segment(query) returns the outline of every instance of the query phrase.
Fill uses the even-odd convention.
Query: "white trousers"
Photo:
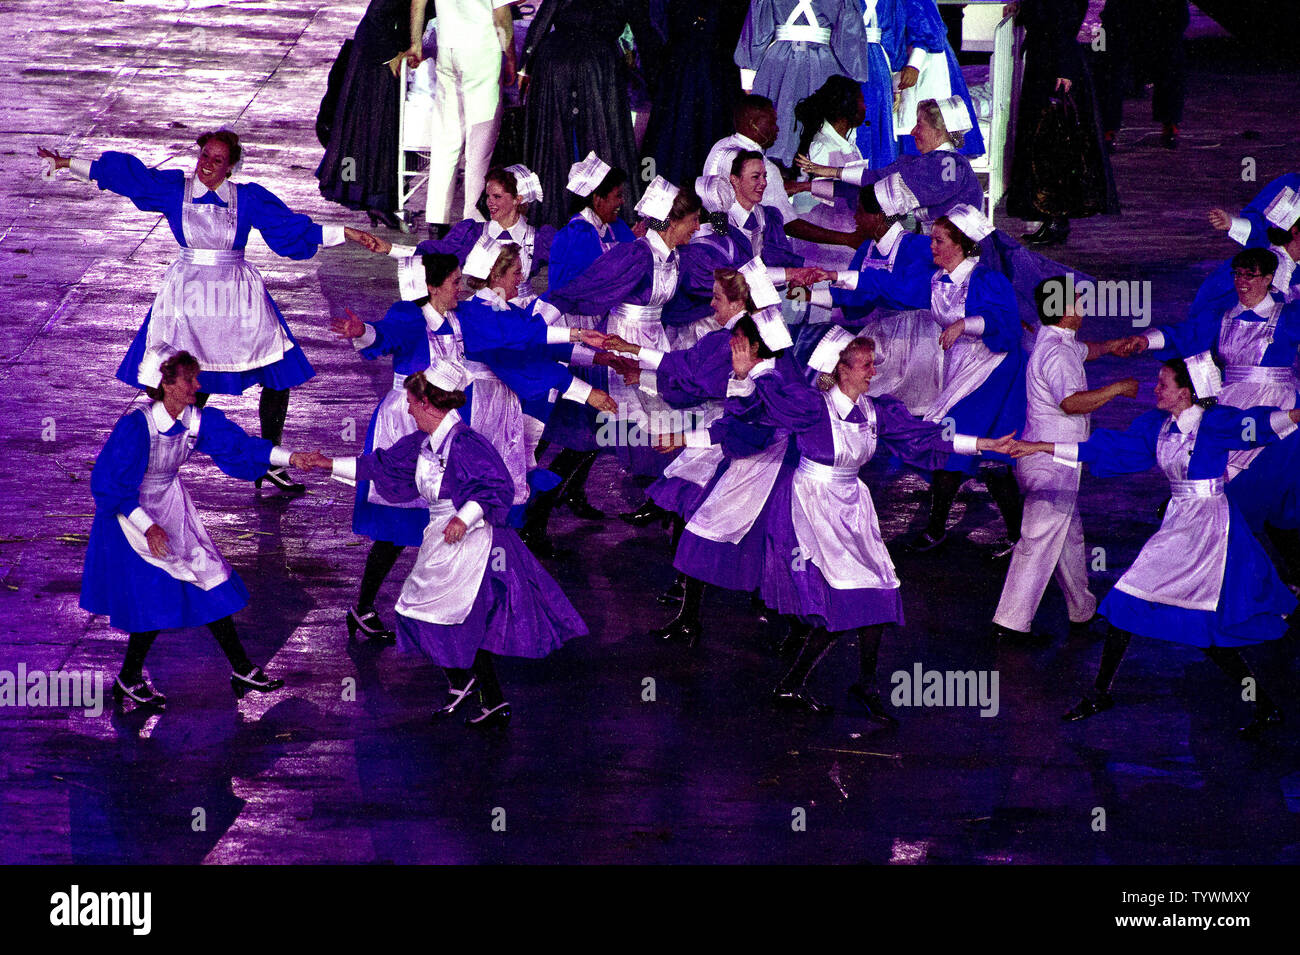
[[[1049,580],[1054,576],[1065,597],[1070,622],[1085,622],[1095,613],[1098,602],[1089,589],[1082,525],[1078,510],[1079,471],[1041,454],[1018,460],[1016,468],[1017,478],[1024,493],[1024,511],[1021,537],[1014,549],[1009,570],[993,622],[1011,630],[1029,632]]]
[[[502,113],[500,90],[501,53],[458,47],[440,47],[437,54],[436,81],[431,128],[430,163],[426,205],[426,222],[450,224],[458,166],[464,156],[464,195],[463,218],[479,218],[475,206],[481,193],[499,131]]]

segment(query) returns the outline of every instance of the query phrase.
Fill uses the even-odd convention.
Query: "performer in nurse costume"
[[[1216,371],[1212,362],[1171,359],[1162,366],[1156,388],[1157,409],[1140,416],[1125,432],[1098,429],[1084,442],[1017,442],[1013,454],[1018,457],[1041,452],[1061,459],[1086,462],[1097,477],[1137,473],[1158,466],[1170,481],[1172,496],[1159,528],[1101,604],[1099,611],[1111,623],[1093,693],[1064,715],[1067,720],[1083,720],[1115,705],[1109,689],[1133,634],[1199,647],[1239,687],[1253,686],[1253,719],[1241,731],[1246,738],[1256,738],[1282,718],[1280,710],[1258,685],[1238,649],[1281,638],[1298,601],[1278,578],[1268,558],[1225,493],[1225,475],[1230,451],[1270,443],[1295,431],[1300,411],[1260,407],[1242,411],[1198,397],[1200,389],[1213,390]]]
[[[1267,248],[1277,256],[1277,267],[1273,275],[1272,290],[1288,302],[1300,301],[1300,268],[1296,267],[1300,259],[1300,193],[1284,185],[1262,211],[1263,227],[1252,227],[1241,243],[1248,248]],[[1197,299],[1226,294],[1232,289],[1231,263],[1226,263],[1211,274],[1198,292]]]
[[[153,304],[118,369],[117,378],[130,385],[143,388],[137,371],[148,349],[186,350],[201,363],[199,408],[210,394],[240,394],[256,384],[262,386],[259,408],[262,438],[279,443],[287,413],[289,389],[310,379],[314,373],[267,290],[259,270],[244,260],[250,231],[256,228],[274,253],[293,259],[310,259],[320,247],[352,241],[379,252],[379,239],[350,227],[318,225],[305,215],[294,213],[269,191],[254,183],[229,182],[243,155],[240,140],[230,129],[203,133],[197,142],[201,150],[193,176],[174,169],[155,171],[130,154],[108,151],[95,160],[69,159],[42,148],[37,153],[55,169],[67,168],[74,177],[127,197],[139,210],[164,214],[182,254],[168,269]],[[259,488],[264,480],[292,494],[306,490],[277,465],[255,482]]]
[[[735,195],[729,176],[698,176],[694,186],[702,202],[701,225],[690,241],[678,248],[680,273],[678,291],[664,307],[664,319],[674,351],[690,348],[704,336],[720,327],[714,320],[716,273],[721,269],[736,270],[753,256],[746,257],[737,238],[729,234],[728,212],[735,203]]]
[[[1289,189],[1300,193],[1300,172],[1291,172],[1270,181],[1235,217],[1224,208],[1215,208],[1209,211],[1209,220],[1214,228],[1225,231],[1232,240],[1243,246],[1262,245],[1267,241],[1267,234],[1270,224],[1265,212],[1283,190]]]
[[[200,365],[191,354],[154,349],[148,352],[138,371],[152,401],[118,420],[92,471],[91,488],[96,506],[83,572],[80,606],[91,613],[108,615],[110,625],[129,633],[125,661],[112,689],[115,699],[161,709],[167,699],[150,684],[143,672],[144,659],[160,630],[208,625],[231,666],[231,686],[238,698],[250,690],[271,691],[284,685],[250,662],[236,633],[232,615],[246,605],[249,595],[242,581],[215,547],[178,473],[195,450],[209,456],[225,474],[252,481],[271,465],[310,468],[309,456],[273,446],[269,441],[249,437],[215,408],[195,408]]]
[[[399,650],[419,651],[445,670],[449,683],[449,701],[433,715],[440,720],[464,709],[472,713],[468,723],[484,727],[507,725],[511,711],[495,675],[494,656],[544,657],[570,639],[587,633],[587,628],[560,589],[505,522],[515,490],[511,476],[491,444],[462,421],[457,411],[464,403],[465,370],[450,361],[436,358],[427,370],[407,380],[409,410],[420,429],[389,448],[354,458],[314,456],[316,466],[328,466],[341,480],[373,480],[389,499],[409,500],[419,496],[428,506],[429,520],[416,562],[397,601]]]
[[[860,675],[850,692],[872,718],[895,723],[874,688],[877,655],[885,624],[904,622],[898,578],[882,539],[871,494],[857,473],[874,455],[879,441],[913,467],[935,469],[954,451],[1010,450],[1010,434],[999,440],[960,435],[945,440],[941,425],[913,418],[902,403],[890,397],[868,398],[866,392],[874,372],[874,344],[837,327],[830,328],[810,357],[809,368],[818,373],[818,392],[803,382],[769,375],[754,380],[764,421],[792,437],[799,454],[797,465],[783,469],[764,514],[765,534],[762,567],[762,598],[769,607],[810,627],[792,667],[773,691],[777,703],[816,712],[824,709],[805,685],[813,669],[838,638],[854,630],[859,641]],[[736,351],[735,375],[746,380],[755,368],[752,357]]]

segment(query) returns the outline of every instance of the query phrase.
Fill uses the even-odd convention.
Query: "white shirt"
[[[764,152],[757,142],[739,133],[735,133],[718,141],[711,149],[705,161],[703,175],[730,175],[732,163],[737,153],[744,151]],[[767,175],[767,184],[761,204],[772,206],[780,212],[783,222],[787,223],[797,218],[798,214],[786,193],[780,170],[772,160],[764,158]]]
[[[1071,395],[1089,389],[1084,364],[1088,350],[1087,345],[1078,341],[1074,330],[1062,328],[1058,325],[1043,325],[1039,330],[1026,370],[1027,407],[1024,440],[1035,441],[1077,443],[1087,439],[1090,432],[1090,414],[1068,414],[1061,409],[1061,402]]]
[[[500,51],[500,46],[492,16],[496,9],[509,5],[515,0],[439,0],[436,5],[438,25],[438,45],[442,48],[460,47]]]

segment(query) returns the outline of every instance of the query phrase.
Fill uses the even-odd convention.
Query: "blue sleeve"
[[[306,215],[292,212],[284,203],[269,191],[255,183],[243,183],[238,186],[238,200],[252,228],[256,228],[272,251],[281,256],[296,260],[312,259],[323,242],[323,229]]]
[[[1240,215],[1250,223],[1250,234],[1245,247],[1264,247],[1268,245],[1267,232],[1269,224],[1264,217],[1264,212],[1268,206],[1285,187],[1300,191],[1300,173],[1288,173],[1271,181],[1242,209]]]
[[[762,404],[764,421],[774,427],[794,433],[807,431],[822,423],[826,415],[826,404],[818,391],[802,381],[790,380],[777,373],[769,373],[754,380],[757,395]]]
[[[420,307],[408,302],[398,302],[391,306],[382,318],[371,326],[375,331],[375,340],[369,345],[359,350],[359,355],[368,360],[373,360],[385,355],[400,353],[408,353],[413,350],[420,338],[426,334],[426,324]]]
[[[378,492],[388,501],[403,502],[414,500],[420,496],[415,483],[415,472],[421,448],[428,436],[425,432],[418,430],[403,437],[388,448],[375,450],[356,458],[356,477],[358,481],[370,481]]]
[[[471,500],[483,509],[485,522],[494,526],[504,525],[513,501],[514,485],[505,464],[486,438],[467,428],[452,437],[448,450],[447,470],[440,496],[449,498],[458,510]]]
[[[463,265],[468,254],[478,240],[484,227],[483,223],[473,219],[464,219],[454,225],[442,239],[427,239],[419,243],[416,248],[417,254],[452,254]]]
[[[512,305],[506,310],[499,311],[476,297],[464,303],[458,309],[462,317],[461,325],[466,357],[473,360],[487,361],[483,356],[494,351],[536,351],[546,346],[548,326],[540,317]]]
[[[1218,308],[1220,315],[1237,301],[1230,261],[1221,264],[1212,271],[1199,287],[1189,310],[1189,315],[1195,315],[1207,309]],[[1223,302],[1222,308],[1218,307],[1218,302]]]
[[[119,419],[94,464],[91,474],[91,491],[98,509],[127,516],[139,506],[139,489],[148,465],[149,453],[148,427],[144,417],[145,412],[137,410]]]
[[[559,290],[549,291],[541,297],[566,314],[599,315],[626,301],[647,278],[653,269],[653,253],[642,242],[618,245],[600,256],[579,276]]]
[[[987,268],[977,268],[971,279],[966,304],[966,312],[970,317],[978,316],[984,318],[984,329],[980,338],[990,350],[996,352],[1010,352],[1020,347],[1022,329],[1020,325],[1014,289],[1008,279],[999,273]]]
[[[1162,360],[1174,357],[1183,357],[1197,354],[1213,348],[1217,345],[1224,313],[1236,299],[1235,291],[1231,291],[1231,302],[1222,297],[1217,299],[1207,296],[1203,297],[1198,293],[1191,312],[1185,321],[1159,328],[1165,339],[1165,348],[1151,351],[1153,356]]]
[[[895,258],[894,271],[917,268],[923,268],[932,273],[937,267],[933,261],[929,238],[922,235],[909,233],[904,235],[900,241],[901,245]]]
[[[1098,429],[1085,441],[1078,445],[1078,458],[1089,465],[1090,472],[1096,477],[1110,477],[1142,472],[1157,466],[1156,446],[1161,427],[1171,419],[1164,411],[1152,410],[1138,417],[1127,430]]]
[[[662,321],[665,326],[683,326],[708,316],[711,312],[711,302],[715,270],[730,265],[720,250],[710,244],[693,242],[679,247],[679,280],[677,290],[663,309]]]
[[[126,153],[107,151],[91,163],[90,178],[96,182],[101,190],[108,190],[128,198],[141,212],[174,213],[179,207],[184,188],[184,174],[179,170],[153,170],[148,168],[138,158]]]
[[[551,252],[557,233],[555,226],[547,224],[537,228],[534,240],[532,265],[531,270],[532,274],[536,274],[544,266],[550,263]]]
[[[656,372],[657,388],[660,396],[672,406],[680,408],[693,406],[707,400],[725,399],[726,383],[730,376],[732,368],[729,336],[725,337],[712,332],[690,348],[666,353]]]
[[[768,47],[774,40],[776,26],[774,0],[752,0],[735,50],[734,61],[739,68],[756,71],[761,60]]]
[[[876,410],[878,438],[897,457],[907,465],[921,471],[931,471],[943,468],[953,450],[952,442],[943,439],[942,425],[913,416],[902,402],[892,396],[883,395],[871,400]]]
[[[269,466],[272,443],[266,439],[252,437],[227,418],[219,409],[208,407],[201,411],[199,435],[194,449],[210,456],[224,474],[245,480],[253,480],[265,474]]]
[[[846,305],[862,307],[882,305],[897,309],[928,309],[931,304],[931,281],[934,269],[916,267],[908,270],[896,269],[892,272],[882,269],[871,269],[860,272],[856,289],[850,290],[831,288],[832,301],[837,305]]]
[[[1264,446],[1280,440],[1270,423],[1271,413],[1282,409],[1269,406],[1260,406],[1247,409],[1240,409],[1222,405],[1214,405],[1205,412],[1198,434],[1198,442],[1207,435],[1214,445],[1225,450],[1236,450]]]
[[[764,265],[771,267],[802,267],[805,263],[804,257],[795,251],[791,242],[785,231],[784,223],[778,210],[770,206],[763,206],[765,215],[763,233],[764,239],[762,259]]]
[[[548,284],[552,292],[563,288],[580,275],[601,255],[601,244],[595,230],[584,219],[568,224],[556,234],[549,248],[549,261]]]
[[[905,22],[904,47],[919,47],[929,53],[937,53],[945,50],[947,46],[947,32],[934,0],[903,0],[903,7]]]
[[[1300,301],[1289,303],[1284,307],[1275,331],[1274,340],[1266,350],[1261,362],[1263,366],[1288,367],[1292,365],[1300,348]]]

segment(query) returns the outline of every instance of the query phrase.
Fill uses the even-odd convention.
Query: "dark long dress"
[[[676,184],[692,182],[702,168],[713,144],[734,132],[732,109],[741,92],[738,72],[731,59],[748,9],[748,0],[670,0],[668,15],[668,47],[653,98],[653,105],[643,153],[655,160],[657,174]]]
[[[323,197],[352,209],[394,211],[397,205],[397,164],[399,83],[385,63],[410,47],[410,0],[372,0],[354,34],[334,113],[325,152],[316,173]]]
[[[1096,214],[1119,214],[1120,207],[1109,159],[1102,142],[1102,132],[1093,81],[1077,37],[1088,7],[1087,0],[1022,0],[1016,22],[1026,28],[1024,80],[1016,119],[1014,152],[1007,201],[1007,214],[1030,221],[1055,216],[1078,218]],[[1038,135],[1039,123],[1050,106],[1057,78],[1069,79],[1082,135],[1077,138],[1080,147],[1061,151],[1048,142],[1046,151]],[[1058,187],[1060,183],[1075,184],[1064,192]],[[1064,162],[1069,169],[1056,168]]]
[[[628,173],[626,215],[643,191],[627,93],[628,71],[617,42],[626,25],[631,25],[644,67],[658,63],[660,39],[651,25],[645,0],[544,0],[526,37],[520,68],[531,78],[525,108],[525,162],[539,176],[547,201],[540,209],[537,224],[550,224],[560,229],[567,221],[565,190],[570,165],[594,150],[605,162]]]

